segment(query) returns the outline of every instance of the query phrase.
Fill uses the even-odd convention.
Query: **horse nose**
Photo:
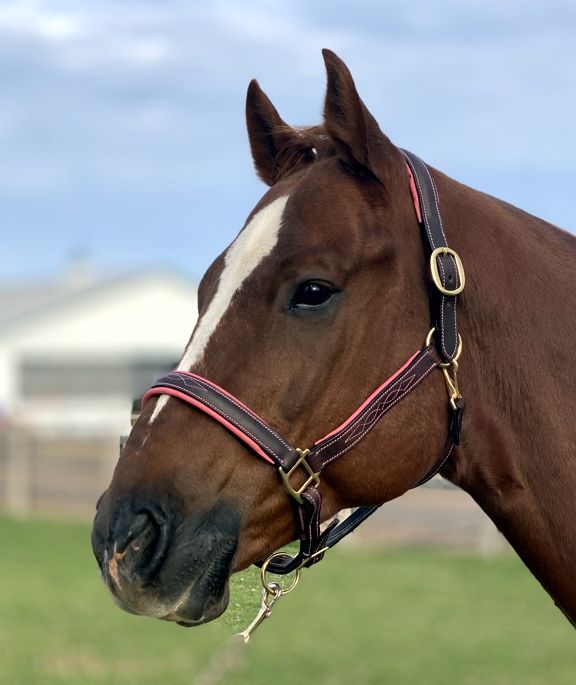
[[[143,585],[151,581],[158,572],[165,558],[169,543],[169,528],[166,517],[160,507],[154,503],[148,501],[146,505],[135,508],[133,504],[125,504],[118,508],[110,526],[100,561],[103,574],[110,584],[120,587],[123,577],[134,583]]]

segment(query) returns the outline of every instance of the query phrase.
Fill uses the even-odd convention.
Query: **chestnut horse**
[[[328,82],[322,126],[296,130],[285,123],[254,80],[247,91],[247,124],[257,175],[270,186],[233,243],[211,264],[199,287],[199,319],[178,369],[208,379],[246,414],[245,404],[294,444],[309,445],[343,421],[422,344],[429,328],[434,286],[429,276],[405,155],[383,134],[360,98],[346,65],[330,51],[324,51]],[[574,343],[576,336],[576,239],[546,222],[431,170],[446,236],[466,265],[467,285],[459,300],[458,325],[464,347],[458,380],[467,402],[461,439],[441,467],[441,475],[468,492],[487,513],[569,619],[576,620],[576,421],[576,371]],[[192,625],[212,620],[227,608],[229,575],[265,558],[301,533],[276,469],[218,423],[209,409],[199,411],[180,399],[156,392],[147,402],[122,453],[110,485],[100,501],[94,525],[93,546],[102,574],[116,601],[126,610]],[[322,495],[320,517],[324,522],[346,507],[374,507],[403,494],[434,469],[445,442],[450,413],[443,373],[432,372],[344,457],[328,465],[314,491]]]

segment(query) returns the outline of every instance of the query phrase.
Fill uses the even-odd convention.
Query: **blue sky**
[[[253,175],[244,126],[244,97],[249,80],[256,76],[286,120],[295,125],[319,122],[325,83],[320,48],[331,47],[349,64],[362,97],[393,141],[410,149],[444,172],[575,232],[576,224],[572,210],[576,184],[576,3],[570,0],[414,0],[407,2],[319,0],[162,1],[60,0],[0,2],[0,281],[56,276],[73,254],[86,253],[103,272],[159,265],[174,267],[198,276],[237,232],[265,187]]]

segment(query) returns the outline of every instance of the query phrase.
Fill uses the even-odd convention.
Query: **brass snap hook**
[[[246,629],[238,634],[246,644],[249,641],[253,633],[260,624],[271,615],[272,609],[276,602],[284,595],[292,591],[296,586],[300,578],[301,568],[296,569],[294,577],[289,585],[285,589],[276,581],[267,580],[268,566],[273,559],[282,556],[289,556],[282,552],[275,552],[265,560],[261,568],[260,576],[263,587],[260,608],[255,618]]]

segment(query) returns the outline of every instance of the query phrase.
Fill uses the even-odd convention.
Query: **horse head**
[[[334,53],[324,51],[328,79],[322,126],[301,129],[288,126],[254,80],[247,94],[247,128],[256,171],[269,188],[253,210],[236,239],[211,265],[198,287],[199,318],[178,368],[205,377],[243,402],[294,445],[309,446],[340,424],[425,341],[430,315],[424,253],[404,156],[385,136],[359,96],[347,67]],[[213,619],[227,608],[229,575],[263,559],[297,536],[292,500],[282,485],[277,471],[211,417],[164,393],[149,399],[121,455],[111,483],[99,503],[93,531],[93,547],[106,582],[119,605],[129,611],[192,625]],[[430,470],[445,440],[448,413],[441,373],[421,384],[344,458],[327,466],[318,487],[322,495],[321,520],[326,520],[345,507],[377,505],[403,494]]]

